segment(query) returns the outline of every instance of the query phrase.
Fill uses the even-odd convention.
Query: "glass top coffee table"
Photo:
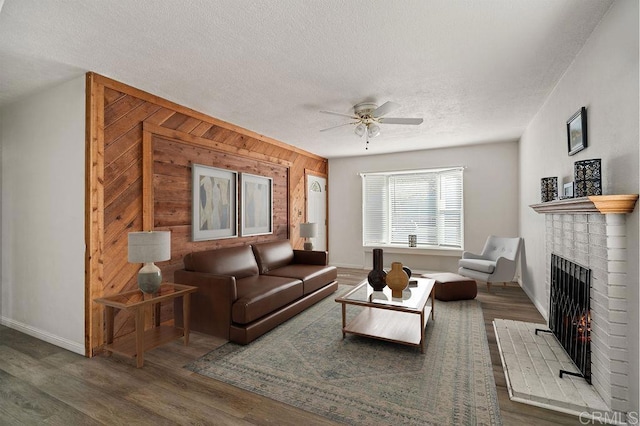
[[[424,354],[425,350],[425,330],[430,314],[432,321],[434,317],[434,279],[413,278],[417,283],[405,289],[402,298],[393,298],[389,288],[385,287],[383,291],[374,291],[366,279],[344,295],[334,300],[342,304],[342,329],[343,339],[348,333],[419,347]],[[346,305],[353,305],[365,307],[358,315],[347,324],[346,319]],[[431,299],[431,307],[426,303]]]

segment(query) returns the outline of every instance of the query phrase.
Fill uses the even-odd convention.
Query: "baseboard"
[[[81,355],[85,357],[85,349],[84,344],[80,344],[60,337],[47,332],[14,320],[0,315],[0,324],[36,338],[38,339]]]
[[[522,282],[519,280],[520,287],[522,288],[525,293],[529,298],[534,305],[542,316],[548,321],[547,310],[547,309],[540,304],[533,296],[529,291],[527,287],[523,286]]]

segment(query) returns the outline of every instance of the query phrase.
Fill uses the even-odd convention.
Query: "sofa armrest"
[[[514,261],[504,257],[499,257],[496,262],[496,266],[495,271],[490,277],[490,282],[512,282],[515,275],[517,263]]]
[[[328,253],[325,251],[296,250],[295,250],[293,250],[294,254],[292,263],[297,264],[320,265],[328,265]]]
[[[484,260],[488,260],[490,259],[486,259],[480,255],[472,253],[473,252],[464,251],[462,255],[462,259],[473,259]]]
[[[191,295],[190,320],[190,326],[192,330],[209,334],[229,340],[229,329],[231,322],[231,306],[237,298],[236,277],[181,270],[174,272],[174,279],[176,283],[194,286],[199,289]],[[175,324],[180,327],[183,318],[182,307],[182,301],[176,298],[174,305]]]

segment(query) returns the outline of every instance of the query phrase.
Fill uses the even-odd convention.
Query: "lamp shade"
[[[169,231],[150,231],[146,232],[132,232],[128,234],[128,261],[131,263],[145,263],[169,260],[171,257],[171,240]]]
[[[364,124],[363,123],[359,123],[355,128],[354,132],[355,132],[356,135],[361,137],[365,134],[366,128]]]
[[[314,238],[317,234],[317,223],[303,223],[301,224],[300,225],[300,237],[305,238]]]

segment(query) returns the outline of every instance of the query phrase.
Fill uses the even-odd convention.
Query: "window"
[[[446,248],[462,248],[463,236],[463,167],[456,168],[395,172],[369,173],[361,174],[363,189],[363,245],[368,246],[393,245],[397,244],[407,246],[409,234],[417,235],[418,246],[430,246]]]

